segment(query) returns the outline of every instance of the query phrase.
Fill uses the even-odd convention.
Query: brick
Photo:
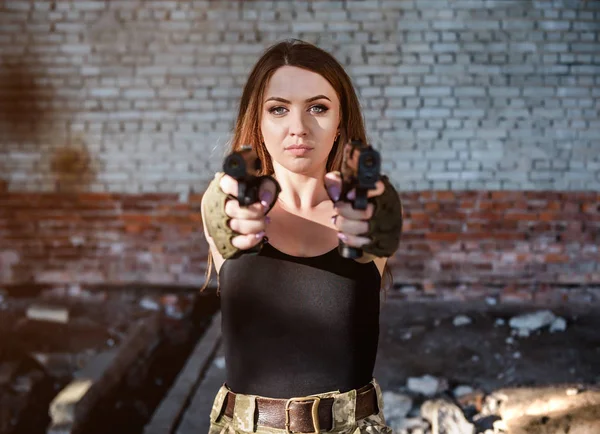
[[[451,112],[449,109],[443,108],[423,108],[418,111],[420,112],[419,113],[420,117],[429,118],[437,118],[446,117],[450,116]]]
[[[450,87],[439,87],[429,86],[427,87],[420,87],[419,90],[419,95],[427,97],[428,96],[447,96],[451,94],[452,90]]]
[[[549,31],[566,31],[570,29],[571,23],[568,21],[541,21],[537,24],[542,30]]]
[[[458,97],[466,97],[481,96],[485,96],[486,94],[486,89],[481,87],[455,87],[453,91],[455,96]]]
[[[410,109],[400,110],[393,110],[389,109],[384,111],[384,116],[387,118],[393,119],[410,118],[417,118],[417,110]]]
[[[359,29],[359,24],[357,23],[343,22],[327,22],[326,25],[327,30],[335,32],[341,32],[358,31]]]
[[[125,98],[130,99],[138,99],[153,98],[156,96],[156,92],[152,89],[126,89],[123,93]]]
[[[292,33],[311,32],[321,32],[325,31],[325,23],[316,21],[314,22],[308,22],[304,23],[298,22],[292,22]]]
[[[102,181],[88,188],[105,192],[179,191],[188,184],[200,191],[207,180],[189,175],[184,161],[170,180],[167,175],[152,181],[117,163],[139,149],[151,150],[143,161],[157,165],[166,153],[175,161],[196,152],[193,169],[200,174],[208,167],[217,168],[222,153],[210,152],[217,143],[223,148],[230,135],[241,88],[252,66],[269,43],[296,33],[332,51],[348,68],[364,108],[369,135],[386,150],[413,149],[413,154],[396,153],[388,168],[396,183],[410,170],[404,189],[453,188],[540,189],[546,187],[597,191],[600,187],[600,170],[590,159],[597,147],[600,74],[596,2],[543,1],[524,8],[521,1],[461,0],[337,2],[327,0],[309,3],[261,1],[244,3],[242,8],[221,8],[216,2],[134,2],[114,0],[103,2],[58,2],[52,11],[49,2],[12,2],[14,22],[2,24],[0,42],[4,56],[21,56],[40,89],[38,104],[43,107],[53,128],[63,128],[68,119],[76,119],[71,131],[86,135],[92,150],[112,149],[111,144],[126,146],[123,153],[101,155],[106,162],[98,174],[122,171],[130,176],[127,180]],[[535,169],[529,161],[511,160],[484,151],[485,146],[504,149],[516,155],[553,155],[557,165],[539,169],[554,172],[553,178],[528,179]],[[10,165],[11,188],[52,189],[50,182],[24,175],[25,165]],[[471,171],[473,179],[422,179],[430,164],[436,173]],[[102,33],[93,28],[105,9],[115,15],[120,25]],[[107,137],[109,129],[137,135],[141,129],[160,138]],[[564,175],[568,167],[582,178]]]
[[[598,53],[600,50],[600,43],[572,43],[571,46],[571,50],[575,51],[576,52],[583,52]]]
[[[397,86],[395,87],[384,87],[383,90],[384,96],[388,97],[409,96],[413,96],[417,95],[417,87],[408,87],[404,86],[404,87]]]

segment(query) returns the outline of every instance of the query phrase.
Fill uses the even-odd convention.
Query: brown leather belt
[[[257,425],[287,430],[285,432],[298,433],[317,433],[321,431],[328,431],[333,428],[332,409],[334,398],[307,397],[287,399],[273,399],[256,397],[256,409],[258,414]],[[358,420],[378,412],[377,396],[373,385],[369,384],[357,390],[355,417]],[[226,416],[233,417],[234,407],[236,394],[230,391],[226,395],[224,404]]]

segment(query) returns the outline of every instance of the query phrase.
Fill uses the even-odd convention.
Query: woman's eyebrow
[[[265,99],[265,103],[269,101],[276,101],[290,104],[292,102],[290,101],[280,97],[271,97],[266,100]],[[308,103],[319,99],[325,99],[331,102],[329,98],[324,95],[319,95],[306,99],[308,100],[304,101]]]

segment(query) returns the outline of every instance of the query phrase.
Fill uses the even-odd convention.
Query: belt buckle
[[[304,397],[291,398],[286,401],[285,410],[285,434],[295,434],[290,429],[290,418],[289,414],[290,410],[290,404],[293,402],[300,402],[313,401],[313,404],[311,410],[312,421],[315,431],[307,434],[320,434],[320,426],[318,416],[318,408],[321,398],[319,397],[313,397],[308,396]]]

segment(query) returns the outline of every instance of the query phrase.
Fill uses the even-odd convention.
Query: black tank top
[[[223,346],[226,363],[226,383],[234,392],[276,398],[289,398],[337,390],[343,392],[363,386],[371,381],[375,363],[378,343],[381,276],[374,262],[363,264],[340,256],[337,249],[316,257],[298,257],[287,255],[266,242],[258,255],[245,255],[233,260],[226,260],[220,270],[220,280]]]

